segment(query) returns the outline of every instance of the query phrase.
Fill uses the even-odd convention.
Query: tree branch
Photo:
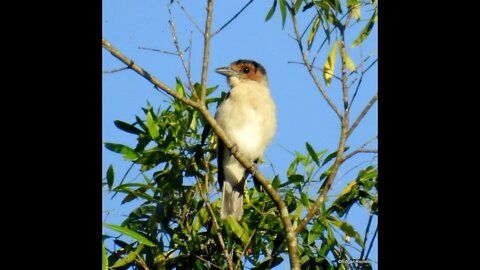
[[[156,49],[143,47],[138,47],[138,49],[144,50],[148,50],[162,53],[167,54],[178,56],[178,54],[176,53],[163,50]]]
[[[324,202],[327,196],[329,190],[330,190],[340,166],[344,160],[343,155],[345,150],[345,146],[347,138],[348,124],[349,119],[348,100],[348,87],[347,82],[348,80],[346,72],[346,52],[344,44],[344,33],[342,30],[341,32],[340,51],[341,55],[342,65],[342,87],[344,107],[344,112],[343,117],[337,112],[341,120],[341,133],[339,143],[337,150],[335,161],[332,167],[325,183],[321,189],[320,194],[310,210],[305,217],[298,226],[295,231],[297,235],[305,229],[308,223],[316,214],[318,210]],[[296,20],[294,16],[291,17],[294,21],[294,25],[296,25]],[[306,58],[304,53],[304,59]]]
[[[341,120],[342,118],[342,114],[330,98],[326,92],[323,88],[320,82],[314,72],[312,66],[309,62],[307,58],[306,52],[305,52],[302,44],[301,37],[299,32],[298,25],[296,18],[296,15],[292,14],[291,18],[292,18],[293,25],[297,43],[301,52],[304,63],[318,89],[328,104]]]
[[[349,137],[361,121],[366,114],[367,114],[369,110],[377,100],[378,98],[378,91],[371,99],[364,109],[362,111],[349,129],[347,133],[347,137]]]
[[[233,17],[217,30],[210,36],[213,37],[217,34],[227,26],[247,8],[253,1],[254,0],[250,0],[240,11],[236,13]]]
[[[206,83],[207,75],[209,60],[210,40],[211,28],[213,9],[213,0],[208,0],[207,9],[207,16],[204,35],[204,45],[203,62],[202,66],[201,85],[201,91],[200,102],[201,106],[205,106],[206,88],[207,88]]]
[[[157,87],[161,89],[171,96],[178,99],[184,103],[191,106],[196,109],[200,108],[199,104],[185,97],[181,96],[175,91],[151,75],[142,68],[137,65],[131,60],[125,56],[119,51],[112,46],[105,38],[102,38],[102,46],[110,52],[110,53],[137,73],[149,81]]]

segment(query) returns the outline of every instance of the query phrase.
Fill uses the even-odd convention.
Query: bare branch
[[[345,161],[350,158],[359,153],[378,153],[378,150],[376,149],[370,149],[358,148],[350,153],[344,157],[344,161]]]
[[[197,109],[200,107],[199,104],[185,97],[181,96],[175,91],[151,75],[142,68],[137,65],[131,60],[125,56],[111,45],[105,38],[102,38],[102,46],[110,52],[114,56],[125,64],[131,69],[149,81],[157,87],[161,89],[171,96],[178,99],[182,102],[193,107],[193,108]]]
[[[367,114],[369,110],[377,100],[378,98],[378,91],[372,98],[362,111],[349,129],[347,133],[347,137],[349,137],[361,121],[366,114]]]
[[[209,60],[210,42],[211,36],[211,28],[213,9],[213,0],[208,0],[207,9],[207,16],[205,24],[204,41],[204,45],[203,62],[202,66],[201,85],[201,89],[200,104],[205,107],[206,87],[207,89],[206,83]]]
[[[326,71],[322,68],[317,67],[313,65],[312,64],[312,68],[319,70],[323,72],[325,72],[331,75],[332,75],[332,77],[340,81],[342,81],[342,79],[331,72],[330,71]],[[293,61],[289,61],[286,63],[298,64],[306,66],[304,62]]]
[[[250,0],[249,2],[228,21],[211,35],[212,38],[227,26],[247,8],[253,1],[254,0]]]
[[[166,54],[168,54],[178,56],[178,54],[177,53],[163,50],[156,49],[143,47],[138,47],[138,49],[147,50],[159,52]]]
[[[110,74],[114,73],[128,69],[130,68],[128,67],[124,67],[120,68],[111,70],[102,71],[102,74]]]
[[[326,92],[323,88],[313,70],[313,68],[309,62],[307,58],[306,52],[304,50],[300,35],[298,28],[298,24],[296,18],[296,16],[292,14],[292,19],[297,42],[299,46],[305,65],[316,85],[318,89],[328,104],[341,120],[342,118],[342,114],[330,98]]]
[[[171,11],[169,8],[170,18],[169,22],[172,35],[172,37],[174,42],[174,46],[176,47],[178,55],[179,55],[181,62],[183,66],[189,83],[189,87],[194,98],[196,100],[198,99],[192,80],[190,70],[185,61],[184,56],[179,44],[176,32],[175,25],[172,14],[171,15]]]
[[[179,0],[176,0],[177,3],[180,7],[187,17],[192,23],[196,28],[202,35],[204,34],[200,27],[198,25],[195,21],[186,10],[180,2]]]

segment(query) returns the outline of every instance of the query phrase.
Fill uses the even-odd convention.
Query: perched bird
[[[235,149],[249,159],[256,162],[262,157],[276,130],[276,110],[274,102],[270,94],[266,71],[262,65],[252,60],[238,60],[225,67],[217,68],[216,72],[226,76],[231,88],[224,101],[219,105],[215,117],[218,123],[235,145]],[[248,172],[235,158],[219,138],[218,143],[218,179],[222,193],[221,219],[226,219],[229,215],[239,220],[243,217],[243,203],[244,185]]]

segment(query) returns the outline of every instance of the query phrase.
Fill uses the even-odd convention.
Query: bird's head
[[[267,74],[265,68],[260,64],[252,60],[247,60],[241,59],[231,63],[228,67],[224,67],[218,68],[215,71],[220,74],[227,76],[228,82],[232,88],[244,81],[255,81],[262,84],[268,86]]]

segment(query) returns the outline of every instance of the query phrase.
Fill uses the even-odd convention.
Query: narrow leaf
[[[327,86],[329,86],[334,73],[335,63],[337,42],[336,40],[333,44],[326,62],[323,69],[323,73],[325,82]]]
[[[152,114],[151,111],[148,111],[147,113],[147,117],[146,121],[147,127],[151,137],[154,140],[158,139],[159,135],[159,127],[155,120],[154,119]]]
[[[230,216],[225,220],[235,235],[240,239],[245,246],[248,242],[249,238],[248,232],[244,230],[237,220]]]
[[[346,222],[344,222],[331,216],[330,216],[328,217],[327,218],[328,222],[334,225],[344,232],[346,236],[353,236],[356,242],[363,248],[364,244],[362,239],[360,235],[353,227],[353,226]]]
[[[183,97],[185,96],[185,92],[183,84],[178,76],[177,78],[176,76],[176,91],[179,95]]]
[[[128,255],[119,260],[113,265],[112,264],[111,268],[115,268],[126,265],[133,261],[141,251],[142,250],[144,246],[143,244],[139,244],[135,250],[130,252]]]
[[[102,270],[108,270],[108,261],[107,254],[104,243],[102,240]]]
[[[274,0],[274,2],[265,19],[265,21],[268,21],[273,15],[275,11],[277,3],[277,0]]]
[[[310,32],[309,33],[307,41],[308,50],[310,50],[317,32],[320,24],[320,17],[321,16],[317,15],[314,20],[312,28]]]
[[[107,177],[107,182],[109,190],[111,190],[114,180],[114,170],[112,165],[110,165],[107,170],[107,174],[106,179]]]
[[[316,153],[311,145],[307,142],[306,145],[307,150],[309,154],[312,158],[315,163],[319,166],[320,166],[320,162]]]
[[[118,153],[124,154],[123,158],[130,160],[134,160],[138,158],[138,157],[135,151],[131,148],[127,146],[120,144],[109,143],[105,143],[105,147],[111,151]]]
[[[296,14],[301,6],[301,5],[303,1],[301,0],[296,0],[294,8],[295,12],[295,14]]]
[[[309,208],[309,199],[306,193],[302,192],[301,193],[301,202],[305,207]]]
[[[117,231],[138,241],[148,246],[155,247],[156,245],[150,240],[144,236],[138,233],[127,228],[116,225],[104,223],[104,226],[113,230]]]
[[[286,0],[280,0],[280,7],[282,19],[282,28],[284,27],[286,19]]]
[[[119,120],[115,120],[114,122],[115,126],[121,130],[122,130],[129,133],[137,135],[142,133],[142,130],[139,129],[130,124],[127,123]]]
[[[359,35],[354,41],[351,46],[353,48],[357,46],[363,42],[369,35],[377,19],[377,14],[375,11],[373,15],[371,18],[364,28],[362,30]]]

